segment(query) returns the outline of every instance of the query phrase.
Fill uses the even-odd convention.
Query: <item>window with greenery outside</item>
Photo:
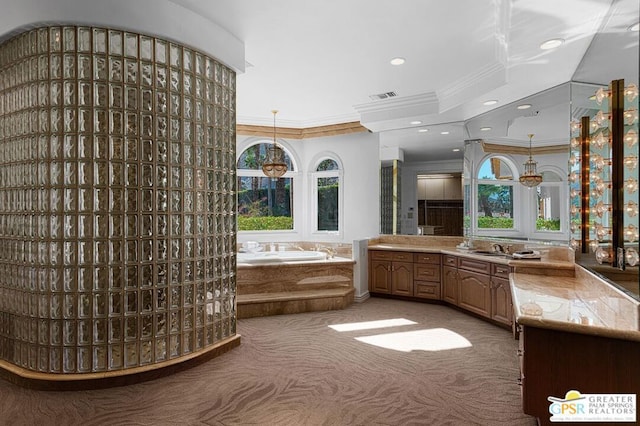
[[[316,171],[317,207],[317,231],[338,231],[339,227],[339,189],[340,181],[338,164],[335,160],[329,159],[325,159],[317,166]]]
[[[282,178],[274,179],[266,177],[261,170],[262,164],[266,156],[270,143],[260,143],[249,147],[240,155],[237,163],[238,195],[238,231],[289,230],[293,229],[293,179],[287,175],[293,168],[292,160],[286,151],[284,157],[289,171]]]
[[[510,167],[502,160],[494,157],[486,159],[480,168],[478,174],[477,199],[478,203],[477,226],[480,229],[513,229],[514,225],[513,194],[513,174]]]

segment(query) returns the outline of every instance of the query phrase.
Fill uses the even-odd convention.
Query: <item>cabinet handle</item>
[[[522,349],[518,349],[516,352],[517,356],[519,357],[523,356],[524,352]]]

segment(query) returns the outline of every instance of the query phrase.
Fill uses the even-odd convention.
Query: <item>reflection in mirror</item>
[[[513,189],[514,184],[513,177],[514,175],[509,165],[502,159],[498,157],[490,157],[485,160],[480,167],[478,172],[477,197],[477,229],[514,229]]]
[[[561,215],[562,211],[561,204],[561,191],[562,179],[554,172],[548,171],[542,173],[543,177],[543,182],[536,189],[537,212],[536,217],[536,232],[556,232],[561,231]]]

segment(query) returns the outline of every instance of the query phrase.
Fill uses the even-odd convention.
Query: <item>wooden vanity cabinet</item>
[[[419,298],[440,300],[441,296],[441,255],[432,253],[414,253],[413,264],[414,277],[414,296]]]
[[[510,288],[508,279],[510,268],[506,265],[465,257],[460,257],[449,255],[444,255],[442,273],[442,300],[479,315],[493,320],[504,325],[511,326],[513,322],[513,313]]]
[[[374,250],[370,252],[369,281],[369,288],[372,293],[378,293],[439,300],[441,293],[440,289],[441,285],[441,255],[437,253],[420,253]]]
[[[495,321],[510,326],[513,324],[513,306],[509,281],[509,275],[510,269],[508,266],[495,263],[491,265],[491,313],[490,317]]]
[[[583,394],[637,394],[640,390],[640,342],[604,336],[592,335],[520,325],[521,330],[519,355],[521,372],[519,380],[522,387],[523,412],[538,418],[541,425],[551,425],[548,396],[563,398],[568,390],[577,390]]]
[[[413,296],[413,254],[409,252],[398,252],[390,251],[374,250],[370,251],[369,274],[369,290],[374,293],[405,295],[409,296]]]

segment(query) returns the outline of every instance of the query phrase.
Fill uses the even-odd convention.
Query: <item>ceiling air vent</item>
[[[391,91],[389,92],[387,92],[379,94],[370,95],[369,97],[373,100],[381,100],[386,99],[397,96],[397,95],[395,92]]]

